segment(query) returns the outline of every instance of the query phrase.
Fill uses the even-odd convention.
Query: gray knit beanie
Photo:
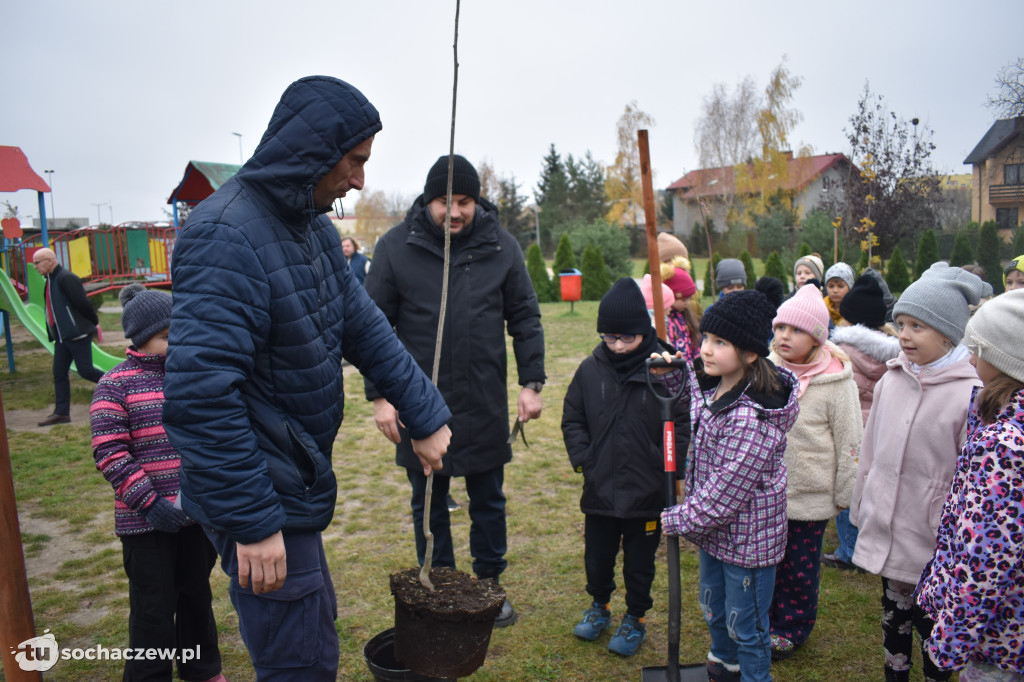
[[[967,325],[964,338],[965,344],[970,352],[1018,381],[1024,382],[1024,346],[1020,343],[1024,335],[1024,290],[1014,290],[993,298],[978,309]]]
[[[916,318],[938,331],[955,344],[959,344],[963,337],[965,327],[970,319],[970,305],[976,305],[985,291],[984,284],[980,278],[958,267],[950,267],[946,262],[936,262],[921,277],[906,289],[893,308],[893,318],[905,314]]]
[[[744,265],[739,259],[728,258],[720,261],[716,268],[716,273],[715,284],[716,290],[720,290],[726,286],[738,284],[746,285],[746,273]]]
[[[806,266],[813,271],[814,278],[820,282],[822,282],[823,270],[823,261],[817,254],[810,254],[797,259],[794,264],[794,279],[796,275],[796,269],[801,265]]]
[[[172,297],[167,293],[146,289],[142,284],[134,283],[123,288],[119,294],[119,300],[123,308],[122,323],[125,337],[130,339],[137,350],[160,331],[169,327],[171,315]]]
[[[852,289],[855,281],[855,275],[853,269],[847,264],[843,262],[838,262],[828,268],[825,274],[824,284],[827,284],[830,279],[840,279],[846,283],[848,288]]]

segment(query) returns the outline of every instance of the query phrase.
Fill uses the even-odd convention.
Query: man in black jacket
[[[505,325],[512,338],[520,386],[517,418],[522,423],[541,415],[540,393],[545,379],[543,334],[538,303],[518,242],[500,226],[495,205],[480,197],[480,180],[474,167],[462,156],[454,156],[451,208],[451,242],[449,288],[437,385],[452,412],[452,440],[441,471],[434,476],[430,522],[434,540],[433,566],[455,566],[446,498],[451,476],[465,476],[471,522],[470,543],[474,573],[481,578],[497,578],[507,567],[505,501],[503,490],[504,465],[510,461]],[[428,375],[432,372],[441,300],[444,254],[444,227],[449,159],[444,155],[430,168],[423,194],[414,202],[403,223],[391,229],[375,246],[373,263],[365,282],[366,290],[395,327],[398,337]],[[427,479],[412,453],[409,440],[395,410],[368,381],[367,398],[374,401],[374,417],[379,430],[397,445],[396,464],[405,467],[412,487],[412,505],[418,558],[423,563],[426,543],[422,528]],[[499,626],[512,625],[517,615],[507,600],[495,623]]]
[[[99,321],[95,310],[88,298],[79,277],[59,265],[55,254],[50,248],[40,248],[33,253],[33,264],[37,271],[45,280],[44,294],[48,337],[54,343],[53,358],[53,374],[55,389],[55,411],[38,423],[39,427],[70,422],[70,387],[69,370],[73,360],[81,377],[96,384],[104,373],[93,366],[91,343]]]

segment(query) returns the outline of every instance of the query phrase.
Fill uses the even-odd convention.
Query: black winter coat
[[[513,343],[519,384],[545,380],[543,332],[538,302],[518,242],[499,225],[496,206],[481,198],[468,233],[452,240],[448,299],[438,384],[451,413],[452,442],[444,459],[444,475],[462,476],[486,471],[510,461],[507,373],[506,324]],[[404,222],[388,231],[375,246],[373,264],[364,282],[367,291],[394,326],[397,335],[427,375],[431,377],[441,297],[444,245],[443,231],[433,223],[421,195],[408,212]],[[417,469],[421,467],[405,432],[396,452],[396,464]],[[369,381],[365,388],[368,400],[382,396]]]
[[[623,383],[605,356],[602,342],[581,364],[568,388],[563,405],[562,432],[573,470],[583,473],[584,481],[580,506],[582,513],[619,518],[658,518],[668,503],[662,442],[663,430],[660,404],[647,387],[644,364]],[[685,389],[673,409],[677,459],[677,477],[682,478],[685,471],[685,458],[690,438],[689,405],[688,393]],[[653,381],[661,381],[661,377],[652,377]]]
[[[68,341],[84,336],[90,336],[96,331],[99,320],[95,309],[88,297],[80,280],[75,274],[59,265],[46,277],[45,295],[50,299],[56,327],[47,321],[47,333],[50,341]]]

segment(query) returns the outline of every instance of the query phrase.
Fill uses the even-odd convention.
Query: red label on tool
[[[664,448],[665,472],[676,472],[675,447],[675,443],[674,422],[664,422],[664,435],[663,442]]]

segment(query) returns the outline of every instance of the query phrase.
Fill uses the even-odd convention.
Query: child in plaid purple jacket
[[[722,298],[704,314],[700,329],[704,335],[700,357],[692,366],[689,379],[693,435],[686,476],[686,494],[681,504],[662,512],[664,534],[684,536],[700,547],[700,605],[711,635],[708,669],[709,680],[741,680],[761,681],[770,680],[770,644],[768,614],[772,599],[775,567],[783,556],[786,533],[786,471],[783,457],[787,434],[799,413],[795,378],[789,370],[775,368],[766,358],[774,310],[760,291],[739,291]]]

